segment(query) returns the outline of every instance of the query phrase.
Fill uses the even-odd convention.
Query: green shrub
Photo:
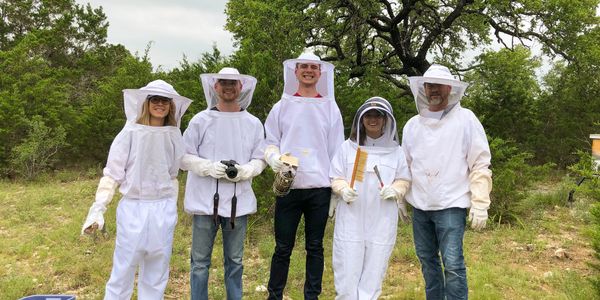
[[[53,129],[46,126],[41,116],[35,115],[29,123],[30,128],[27,136],[22,143],[16,146],[12,150],[12,156],[9,164],[20,174],[28,179],[33,179],[41,172],[52,166],[55,162],[52,157],[57,154],[59,150],[68,145],[66,141],[66,133],[63,127],[59,126]]]
[[[576,180],[584,180],[581,184],[577,186],[573,183],[573,187],[577,193],[583,194],[597,201],[600,201],[600,180],[598,177],[598,173],[593,168],[593,159],[590,153],[579,150],[576,153],[579,158],[578,162],[568,167],[568,170],[572,173],[579,179]]]
[[[533,153],[522,151],[512,142],[497,138],[490,138],[490,146],[492,154],[493,187],[491,195],[491,202],[490,213],[491,219],[498,223],[512,223],[516,221],[520,221],[519,214],[519,207],[522,200],[526,198],[529,192],[529,188],[536,182],[544,178],[553,166],[553,164],[547,164],[540,166],[533,166],[528,163],[533,157]]]
[[[568,169],[577,176],[579,177],[578,181],[585,180],[578,186],[573,183],[573,188],[576,193],[582,194],[591,199],[595,202],[590,209],[591,221],[591,241],[594,251],[595,251],[594,256],[596,260],[590,264],[597,273],[592,277],[591,280],[599,296],[600,296],[600,179],[597,172],[593,167],[593,157],[587,152],[577,151],[577,156],[579,157],[579,161],[573,165],[569,166]]]

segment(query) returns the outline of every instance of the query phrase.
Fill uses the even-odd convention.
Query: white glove
[[[391,186],[389,185],[385,185],[387,186],[382,187],[380,191],[380,195],[382,199],[387,200],[393,200],[397,199],[397,193],[395,189]]]
[[[399,216],[402,222],[405,223],[410,223],[410,218],[407,211],[406,202],[403,198],[396,200],[399,210]]]
[[[406,203],[404,199],[404,195],[408,188],[410,183],[407,180],[397,179],[392,185],[388,185],[383,187],[380,192],[381,198],[385,200],[395,200],[397,204],[399,209],[398,213],[400,218],[403,223],[409,223],[410,219],[407,212]]]
[[[280,171],[284,164],[281,160],[281,155],[279,149],[274,145],[270,145],[266,147],[264,156],[265,160],[275,173],[277,173]]]
[[[487,211],[491,202],[490,198],[490,194],[492,187],[491,171],[488,169],[480,169],[471,172],[469,176],[471,196],[471,207],[468,219],[471,223],[471,228],[478,230],[485,228],[488,217]]]
[[[471,222],[471,228],[478,230],[485,228],[488,217],[488,214],[486,209],[483,210],[472,207],[470,208],[469,214],[468,221]]]
[[[104,221],[103,214],[107,209],[107,205],[109,204],[113,197],[118,184],[115,180],[108,176],[103,176],[100,180],[95,196],[95,201],[90,208],[88,214],[87,218],[82,227],[81,234],[88,233],[93,233],[97,229],[102,229],[104,225]]]
[[[190,171],[199,176],[204,176],[202,177],[210,176],[217,179],[222,178],[226,176],[225,171],[227,167],[223,164],[218,161],[214,162],[191,154],[185,154],[181,161],[181,169]]]
[[[235,182],[249,180],[258,175],[263,171],[266,165],[264,161],[260,159],[254,159],[246,164],[242,165],[236,164],[235,166],[238,172],[235,178],[226,178],[230,181]]]
[[[340,196],[334,193],[331,194],[331,195],[329,207],[329,217],[332,217],[333,219],[335,212],[335,210],[339,201],[340,201]]]
[[[357,200],[358,194],[356,191],[348,186],[348,187],[345,188],[342,193],[342,198],[345,202],[349,204]]]
[[[216,162],[213,162],[208,170],[208,175],[216,179],[220,179],[221,178],[226,177],[226,172],[227,166],[218,161],[214,161]]]
[[[343,200],[347,203],[349,203],[353,202],[357,199],[358,195],[358,194],[354,189],[350,188],[350,186],[348,182],[344,179],[340,178],[337,178],[332,181],[331,187],[333,192],[341,196]]]

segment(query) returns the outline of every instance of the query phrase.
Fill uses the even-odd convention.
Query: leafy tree
[[[32,33],[25,38],[15,47],[8,51],[0,51],[0,79],[0,117],[3,123],[0,132],[0,162],[6,162],[9,157],[13,147],[20,144],[30,126],[30,119],[36,115],[43,118],[45,125],[54,128],[61,126],[66,130],[70,129],[76,114],[68,101],[72,88],[69,83],[61,80],[69,70],[62,68],[52,68],[48,62],[31,50],[36,48],[42,42]]]
[[[102,9],[92,9],[90,5],[82,6],[70,0],[44,1],[33,0],[10,0],[0,2],[0,87],[0,115],[4,124],[0,130],[0,163],[5,166],[15,146],[22,143],[33,117],[40,116],[49,128],[63,128],[70,144],[54,157],[66,164],[86,158],[99,159],[96,151],[108,149],[105,134],[111,134],[111,140],[123,123],[122,110],[122,100],[121,91],[126,84],[133,84],[151,77],[152,69],[146,58],[133,57],[122,45],[106,45],[106,34],[108,23]]]
[[[579,36],[574,45],[571,53],[576,60],[569,64],[562,63],[556,65],[554,69],[545,77],[546,89],[539,99],[539,113],[535,118],[541,121],[539,125],[540,138],[535,146],[538,156],[545,161],[553,161],[563,167],[567,166],[576,162],[578,158],[575,150],[590,150],[589,134],[600,133],[600,100],[600,76],[600,29],[596,28],[587,34]]]
[[[596,11],[598,0],[569,1],[559,0],[534,1],[530,0],[511,1],[507,0],[486,1],[480,0],[435,1],[344,0],[299,1],[230,0],[226,10],[228,16],[227,29],[233,33],[242,53],[255,54],[270,53],[273,59],[280,62],[285,54],[297,53],[298,47],[315,47],[325,60],[334,61],[348,69],[350,78],[361,78],[373,68],[379,70],[376,74],[392,82],[404,92],[409,92],[403,76],[421,75],[429,66],[431,61],[443,62],[451,66],[459,66],[465,50],[490,45],[494,37],[508,48],[527,41],[538,41],[546,53],[571,59],[569,49],[578,36],[589,31],[597,26]]]
[[[463,103],[473,109],[483,124],[487,134],[506,140],[516,141],[524,149],[532,149],[528,142],[535,134],[536,111],[538,103],[536,103],[540,90],[537,81],[535,71],[540,65],[539,60],[532,58],[529,50],[520,46],[513,50],[503,49],[496,52],[488,52],[480,55],[476,60],[477,66],[466,74],[465,80],[471,84],[468,90],[468,96]]]
[[[36,33],[46,41],[40,47],[40,51],[48,60],[62,65],[73,63],[73,58],[82,56],[87,50],[99,47],[105,43],[108,25],[106,17],[101,8],[93,9],[90,4],[84,5],[76,4],[74,0],[56,0],[52,1],[34,0],[5,0],[0,3],[0,50],[8,50],[17,44],[30,33]]]

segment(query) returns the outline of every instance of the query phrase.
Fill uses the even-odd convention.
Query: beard
[[[429,105],[433,105],[435,106],[440,105],[443,101],[442,97],[429,97],[428,99],[428,103]]]

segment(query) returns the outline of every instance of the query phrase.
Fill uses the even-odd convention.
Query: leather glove
[[[403,223],[410,223],[410,218],[407,211],[406,202],[403,198],[396,200],[399,209],[398,213],[400,218]]]
[[[230,181],[235,182],[249,180],[258,175],[263,171],[266,165],[262,159],[254,159],[246,164],[241,165],[237,164],[235,166],[238,172],[235,178],[226,178]]]
[[[264,156],[265,160],[275,173],[277,173],[280,171],[284,164],[281,160],[281,155],[278,147],[274,145],[270,145],[266,147]]]
[[[473,207],[470,208],[469,214],[468,221],[471,222],[471,228],[478,230],[485,228],[488,217],[487,209],[480,209]]]
[[[343,200],[347,203],[349,203],[353,202],[357,199],[358,195],[358,194],[354,189],[350,188],[350,186],[348,182],[344,179],[340,178],[337,178],[332,181],[331,187],[333,192],[341,196]]]
[[[208,175],[216,179],[220,179],[221,178],[226,177],[226,172],[227,166],[223,164],[219,161],[216,161],[211,163],[210,167],[208,170]]]
[[[382,199],[387,200],[396,200],[397,198],[397,194],[395,190],[392,186],[389,185],[383,186],[380,191],[380,195]]]
[[[391,185],[385,186],[381,189],[380,194],[381,198],[385,200],[395,200],[398,206],[398,213],[400,218],[403,223],[409,223],[410,221],[407,210],[406,205],[406,201],[404,200],[404,196],[410,184],[407,180],[398,179]]]
[[[487,211],[491,202],[490,198],[490,194],[492,187],[491,171],[487,168],[472,171],[469,176],[471,196],[471,206],[468,219],[471,223],[471,228],[478,230],[485,228],[488,217]]]
[[[118,184],[115,180],[108,176],[103,176],[100,180],[96,193],[95,197],[95,201],[90,208],[86,219],[83,225],[81,230],[81,234],[91,234],[97,229],[103,229],[104,224],[104,220],[103,215],[107,209],[107,205],[109,204],[113,197]]]
[[[358,196],[358,193],[353,189],[348,186],[342,191],[342,198],[345,202],[349,204],[357,200]]]
[[[227,167],[223,164],[218,161],[214,162],[206,159],[201,158],[195,155],[189,154],[185,154],[181,161],[181,169],[190,171],[199,176],[204,176],[202,177],[210,176],[216,179],[222,178],[226,176],[225,171]]]

